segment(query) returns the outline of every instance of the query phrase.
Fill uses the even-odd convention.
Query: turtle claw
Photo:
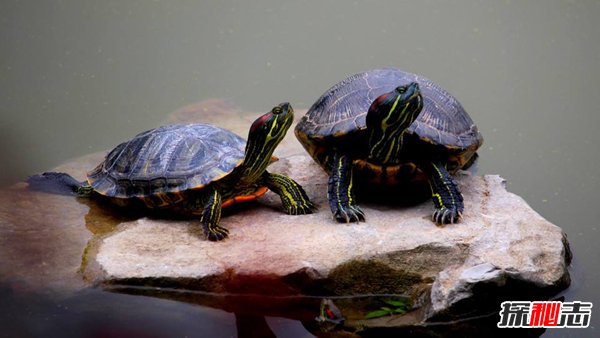
[[[317,208],[315,204],[310,201],[306,201],[306,202],[296,205],[289,206],[286,211],[290,215],[297,215],[312,214],[315,210],[316,212]]]
[[[310,214],[311,214],[316,211],[317,211],[317,207],[311,202],[308,203],[298,208],[298,210],[297,215]]]
[[[439,225],[448,224],[453,224],[458,222],[462,217],[462,212],[455,207],[449,208],[440,208],[435,210],[432,216],[432,221]]]
[[[357,206],[348,206],[344,207],[338,207],[337,211],[334,212],[334,217],[338,222],[343,223],[347,223],[365,221],[365,216],[363,211]]]
[[[213,226],[212,228],[208,228],[206,229],[206,233],[207,239],[214,242],[215,241],[220,241],[228,237],[229,231],[225,228],[218,226]]]

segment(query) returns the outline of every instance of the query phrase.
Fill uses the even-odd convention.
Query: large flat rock
[[[96,269],[88,278],[116,284],[130,279],[153,280],[196,280],[202,289],[216,292],[239,291],[231,289],[229,281],[242,276],[265,276],[284,279],[300,273],[322,285],[327,292],[339,295],[356,294],[406,294],[426,307],[425,318],[440,318],[472,315],[473,309],[465,305],[478,300],[477,290],[481,289],[488,301],[495,294],[500,298],[511,292],[504,287],[515,285],[515,294],[547,296],[569,285],[568,266],[570,255],[563,232],[531,209],[523,199],[506,191],[503,179],[495,175],[477,176],[462,172],[457,178],[465,198],[465,213],[461,223],[438,227],[428,219],[434,208],[429,200],[412,208],[391,205],[363,204],[368,222],[348,225],[336,223],[332,218],[325,197],[327,176],[306,155],[294,155],[283,159],[272,166],[272,171],[285,173],[296,179],[319,206],[319,213],[302,216],[290,216],[280,212],[278,196],[270,193],[255,206],[226,215],[221,223],[230,229],[230,238],[222,242],[210,242],[203,239],[196,220],[174,222],[144,218],[119,225],[117,229],[100,240],[95,251]]]
[[[221,223],[231,231],[228,239],[217,243],[204,240],[197,219],[174,219],[143,214],[124,214],[101,202],[27,191],[24,183],[0,191],[0,257],[5,264],[0,264],[1,279],[22,279],[33,285],[51,285],[77,287],[92,283],[106,286],[139,284],[184,287],[196,290],[219,292],[279,294],[312,293],[334,295],[400,294],[410,297],[416,309],[411,315],[412,322],[448,319],[498,311],[497,303],[504,299],[544,299],[569,286],[570,251],[564,233],[530,208],[523,199],[507,191],[503,179],[494,175],[478,176],[462,171],[456,177],[465,199],[465,213],[461,223],[440,227],[431,222],[432,204],[429,199],[410,206],[403,203],[360,202],[368,221],[358,224],[345,225],[333,221],[326,199],[327,176],[306,154],[290,132],[275,154],[281,158],[268,170],[289,175],[303,185],[311,198],[319,207],[319,211],[311,215],[291,216],[283,214],[278,196],[269,192],[256,202],[226,210]],[[205,121],[227,127],[243,136],[258,113],[245,113],[219,100],[210,100],[183,108],[172,115],[170,121],[183,122]],[[103,154],[93,154],[56,168],[81,178],[102,159]],[[398,316],[361,322],[361,326],[393,326],[407,324],[406,318]],[[353,318],[353,310],[341,307],[350,321],[364,319],[364,313]]]

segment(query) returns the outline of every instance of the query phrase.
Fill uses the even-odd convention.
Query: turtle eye
[[[452,160],[448,162],[446,166],[447,170],[452,171],[454,171],[458,169],[459,167],[459,162],[455,160]]]
[[[399,87],[398,86],[397,91],[399,94],[404,94],[406,91],[406,87]]]
[[[278,106],[276,107],[274,107],[272,111],[274,115],[275,114],[281,114],[282,112],[282,108]]]

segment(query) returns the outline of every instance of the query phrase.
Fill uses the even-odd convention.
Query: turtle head
[[[285,102],[275,106],[272,110],[256,119],[251,126],[249,132],[246,146],[244,162],[245,169],[247,170],[245,179],[253,180],[260,177],[270,162],[274,150],[284,137],[293,122],[293,109],[289,103]]]
[[[395,163],[398,158],[398,154],[402,146],[402,140],[403,134],[406,130],[417,118],[422,109],[423,101],[420,91],[419,86],[416,82],[409,83],[411,84],[399,86],[393,90],[378,97],[371,105],[367,114],[366,119],[367,128],[369,135],[369,150],[370,148],[369,160],[373,162],[382,164],[389,163]]]
[[[264,150],[269,150],[272,152],[279,143],[284,137],[286,133],[293,121],[293,110],[290,104],[286,102],[275,106],[272,110],[256,119],[251,126],[248,137],[248,142],[246,152],[248,155],[248,151],[252,151],[251,146],[256,147],[256,152]]]

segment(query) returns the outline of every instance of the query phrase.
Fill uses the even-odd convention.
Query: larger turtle
[[[293,215],[312,213],[314,206],[301,186],[289,177],[266,171],[276,147],[284,137],[293,120],[293,108],[287,103],[282,103],[255,120],[250,129],[247,142],[230,131],[206,124],[178,124],[164,126],[141,133],[130,140],[119,145],[106,156],[105,160],[87,175],[87,182],[79,182],[65,173],[49,173],[33,176],[29,179],[30,185],[36,188],[58,185],[80,196],[101,195],[120,205],[129,204],[134,201],[141,202],[150,209],[170,208],[200,216],[202,228],[210,241],[218,241],[227,237],[229,231],[220,225],[221,209],[236,202],[254,199],[270,189],[280,195],[285,211]]]
[[[357,177],[376,184],[391,185],[414,180],[427,179],[430,185],[435,210],[431,219],[438,224],[453,223],[461,218],[464,208],[462,195],[451,175],[459,169],[468,167],[476,157],[476,151],[484,140],[472,120],[457,100],[445,90],[425,77],[395,69],[376,69],[350,76],[327,90],[312,106],[296,127],[295,134],[306,150],[330,175],[328,185],[328,199],[334,218],[341,222],[358,222],[365,219],[364,213],[356,203],[353,182]]]

